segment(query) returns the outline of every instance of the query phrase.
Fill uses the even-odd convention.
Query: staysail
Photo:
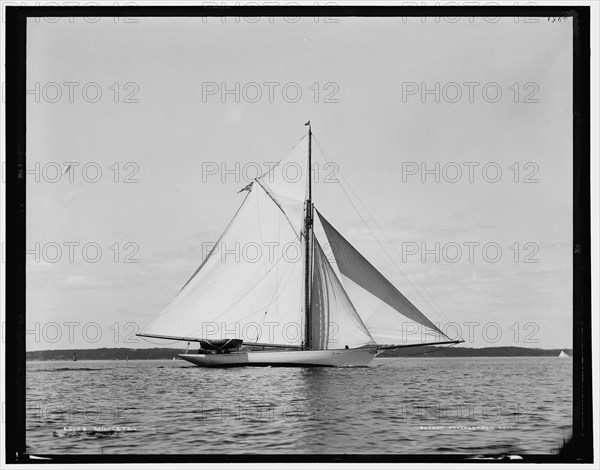
[[[311,326],[311,333],[312,337],[310,343],[314,349],[342,349],[346,347],[353,348],[376,344],[353,306],[351,301],[333,270],[320,244],[315,237],[314,268],[312,281]]]
[[[371,335],[378,344],[428,343],[450,339],[413,304],[363,256],[317,211],[318,217],[326,235],[342,279],[342,283],[348,295]]]

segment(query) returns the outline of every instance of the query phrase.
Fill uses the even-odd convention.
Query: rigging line
[[[448,348],[456,346],[456,344],[449,344],[451,345],[439,346],[432,346],[430,350],[421,352],[421,353],[406,354],[403,356],[394,356],[397,357],[406,357],[422,355],[428,354]]]
[[[261,334],[262,324],[264,321],[264,320],[268,313],[268,309],[267,309],[259,322],[259,327],[258,334],[255,341],[257,343],[260,338]]]
[[[269,308],[283,293],[286,289],[292,278],[297,266],[297,263],[294,263],[292,270],[283,287],[276,296],[272,298],[271,302],[243,317],[238,320],[244,320],[264,310]],[[252,287],[248,293],[254,289],[258,283]],[[278,314],[277,316],[278,320],[279,318]],[[267,273],[266,272],[265,277]]]
[[[227,226],[204,260],[188,280],[181,288],[179,294],[190,282],[198,273],[206,263],[213,254],[215,249],[217,248],[221,241],[228,232],[233,223],[236,219],[239,213],[244,206],[250,194],[249,191],[245,196],[241,204]]]
[[[432,349],[431,350],[419,353],[409,354],[401,355],[403,356],[382,357],[379,359],[389,359],[388,361],[375,367],[380,367],[391,364],[393,362],[395,362],[395,359],[406,357],[411,357],[421,355],[426,355],[431,353],[437,351],[456,346],[455,344],[450,344],[452,345],[448,345],[439,347],[432,347]]]
[[[262,221],[260,215],[260,205],[259,200],[260,199],[256,198],[256,204],[257,220],[259,228],[259,233],[261,244],[261,246],[264,246],[263,231],[263,226]],[[268,269],[267,260],[262,256],[263,268]],[[278,235],[277,243],[281,242],[280,241],[280,233]],[[275,287],[275,291],[273,291],[273,295],[277,294],[276,293],[277,285]],[[279,233],[281,229],[280,224],[278,224]],[[270,282],[269,284],[270,290],[272,290]],[[261,249],[261,254],[262,254],[262,248]],[[277,275],[276,278],[277,280]]]
[[[374,233],[356,206],[351,199],[348,193],[340,183],[340,187],[353,207],[371,234],[389,259],[407,281],[433,311],[441,315],[448,324],[449,320],[432,296],[407,264],[408,269],[417,280],[423,289],[429,296],[433,302],[437,305],[437,309],[428,301],[420,290],[416,288],[409,278],[405,274],[388,252]],[[359,201],[375,222],[390,244],[397,250],[376,220],[354,190],[346,178],[343,176],[338,167],[338,172],[342,179],[343,179]],[[315,137],[315,141],[323,156],[327,161],[332,162],[327,156],[319,141]]]
[[[263,185],[263,184],[258,178],[254,180],[259,184],[259,185],[271,199],[275,205],[279,208],[286,218],[291,227],[296,235],[296,228],[281,205],[276,199],[267,186]],[[302,230],[297,234],[300,241],[302,237]]]
[[[380,241],[376,236],[352,200],[349,195],[345,188],[340,184],[340,187],[344,193],[357,214],[361,219],[375,240],[379,245],[384,252],[407,281],[413,288],[421,297],[432,309],[432,310],[437,311],[433,307],[418,289],[414,286],[410,280],[402,270],[397,265]],[[330,161],[326,156],[325,158]]]
[[[268,182],[264,181],[264,177],[267,175],[280,165],[282,161],[284,161],[308,135],[308,132],[302,136],[287,154],[273,166],[273,167],[263,174],[254,179],[255,180],[283,213],[294,231],[296,233],[297,228],[295,227],[287,213],[272,192],[268,184]],[[299,241],[302,237],[302,231],[301,229],[298,235]],[[308,177],[310,178],[310,168]]]
[[[395,263],[395,262],[390,256],[387,252],[384,247],[368,225],[366,221],[360,213],[355,205],[342,185],[339,186],[345,194],[348,200],[355,210],[373,237],[381,248],[392,261],[392,262],[400,272],[407,281],[413,288],[421,297],[428,306],[435,312],[435,310],[430,304],[420,291],[415,287],[407,276],[400,269]],[[434,325],[436,328],[442,335],[447,336],[438,328]],[[400,314],[402,312],[397,312]]]
[[[287,214],[282,207],[271,193],[269,189],[263,185],[263,183],[257,179],[255,180],[258,184],[265,192],[276,206],[280,209],[279,216],[283,215],[292,228],[292,232],[301,240],[302,232],[297,234],[295,227]],[[265,307],[270,307],[280,297],[287,286],[291,278],[292,273],[280,292],[278,282],[279,278],[278,274],[276,276],[276,283],[273,300]],[[258,217],[259,228],[259,232],[261,236],[261,242],[262,240],[262,223],[260,217]],[[278,223],[278,241],[281,241],[281,232],[282,226]],[[244,319],[255,314],[261,310],[258,310],[241,319]],[[277,320],[279,320],[279,309],[275,308],[276,312]],[[279,267],[277,263],[277,273],[279,272]],[[277,294],[279,290],[279,294]]]
[[[352,192],[384,236],[389,244],[394,248],[399,255],[397,249],[368,208],[360,198],[351,185],[338,168],[338,172],[340,176],[345,182],[348,187]],[[424,297],[423,300],[437,313],[439,313],[448,323],[449,320],[431,295],[407,263],[406,266],[426,293],[430,296],[431,300],[436,304],[437,308],[434,308]],[[404,274],[402,269],[397,265],[395,261],[383,246],[381,247],[394,265],[403,275],[414,289],[417,290],[410,280]],[[326,160],[332,162],[316,138],[314,139]],[[365,219],[361,216],[361,218],[377,242],[381,245],[376,235],[372,232]],[[351,203],[352,202],[348,194],[340,183],[340,186]],[[356,211],[361,215],[354,204],[352,204]],[[418,293],[423,297],[422,293]]]
[[[363,207],[380,231],[399,256],[401,255],[396,247],[366,205],[361,199],[351,185],[338,168],[338,172],[349,188]],[[449,319],[445,314],[433,296],[414,272],[407,262],[406,266],[410,272],[415,278],[423,290],[429,297],[437,309],[427,302],[428,305],[437,313],[441,315],[442,319],[448,323],[451,321]],[[326,155],[326,153],[317,140],[317,143],[325,159],[331,161]],[[394,265],[396,265],[394,259],[390,257],[388,253],[386,253]],[[397,265],[396,267],[401,271],[401,270]]]
[[[279,269],[279,265],[276,269],[275,292],[276,295],[279,290],[280,286]],[[281,239],[281,219],[282,215],[281,212],[277,215],[279,216],[277,228],[278,230],[277,238],[279,242]],[[278,297],[279,296],[275,297],[273,302],[275,305],[275,312],[278,322],[279,320],[279,306],[277,301]]]
[[[286,159],[305,138],[307,137],[308,133],[305,133],[296,143],[285,156],[278,161],[276,163],[274,166],[264,173],[256,178],[257,179],[261,179],[263,178],[280,165],[282,161]]]
[[[270,272],[283,258],[283,253],[269,270],[260,278],[257,281],[250,289],[235,302],[229,307],[216,317],[212,320],[214,321],[222,316],[234,307],[252,291]],[[252,313],[252,315],[262,310],[265,307],[260,307],[262,308]],[[200,327],[189,334],[192,334],[202,329]],[[295,263],[294,266],[295,269]]]

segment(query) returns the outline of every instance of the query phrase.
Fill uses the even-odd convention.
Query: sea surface
[[[257,368],[203,369],[179,360],[99,361],[31,361],[27,363],[27,446],[29,454],[267,454],[430,454],[554,454],[571,434],[572,406],[572,359],[518,357],[514,358],[377,358],[369,368]]]

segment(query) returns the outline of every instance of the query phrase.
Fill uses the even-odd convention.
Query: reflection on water
[[[31,362],[27,363],[27,452],[34,454],[103,454],[298,453],[373,453],[381,454],[464,453],[555,453],[571,432],[572,401],[572,361],[558,358],[401,358],[397,359],[376,359],[372,368],[259,368],[203,369],[181,361],[63,361]]]

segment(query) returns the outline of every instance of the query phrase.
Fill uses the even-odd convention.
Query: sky
[[[237,194],[257,173],[283,158],[305,133],[309,118],[317,141],[336,165],[328,167],[316,143],[312,151],[317,171],[313,201],[338,230],[432,320],[451,336],[461,335],[469,347],[507,346],[565,348],[572,347],[572,43],[570,22],[515,20],[408,18],[205,19],[201,18],[65,19],[29,19],[27,35],[27,248],[27,350],[111,347],[135,348],[182,345],[133,337],[153,320],[177,293],[204,258],[207,245],[216,241],[241,203],[245,193]],[[375,233],[391,257],[386,255],[370,232]]]

